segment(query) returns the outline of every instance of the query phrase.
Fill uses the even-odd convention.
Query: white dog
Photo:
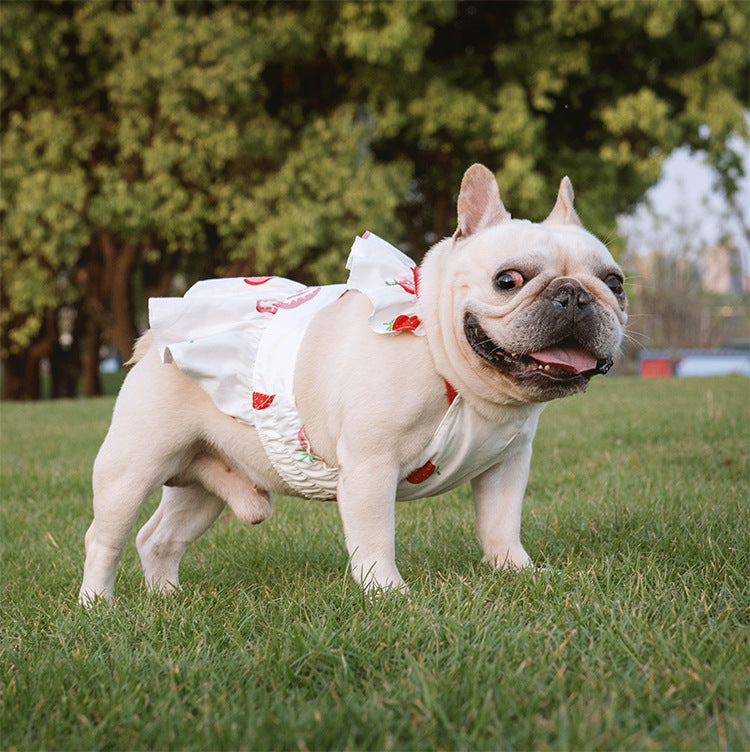
[[[553,211],[541,225],[511,218],[503,206],[493,174],[480,164],[468,169],[460,186],[457,233],[433,246],[420,266],[369,232],[355,242],[349,262],[349,282],[315,289],[274,277],[216,280],[196,284],[184,297],[151,300],[151,331],[140,340],[113,413],[112,424],[94,465],[94,520],[86,535],[86,559],[79,599],[112,598],[117,565],[146,497],[163,485],[161,504],[136,538],[147,584],[166,592],[179,586],[178,567],[186,547],[212,525],[227,503],[241,521],[258,524],[272,515],[272,493],[337,500],[354,578],[369,588],[404,587],[394,555],[395,501],[435,495],[471,480],[484,560],[495,567],[528,565],[530,560],[520,541],[521,510],[538,418],[546,401],[585,390],[591,376],[607,371],[619,346],[627,314],[622,273],[604,245],[582,227],[573,207],[573,188],[564,178]]]

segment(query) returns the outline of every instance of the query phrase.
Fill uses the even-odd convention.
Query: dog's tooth
[[[544,367],[545,372],[550,370],[550,366],[551,365],[547,364]]]

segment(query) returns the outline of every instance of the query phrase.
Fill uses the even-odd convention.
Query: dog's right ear
[[[500,198],[498,185],[493,173],[482,164],[474,164],[464,174],[457,203],[458,225],[454,236],[454,240],[467,237],[482,229],[510,220],[510,215],[504,207]]]
[[[583,226],[583,225],[574,208],[574,191],[570,180],[566,175],[561,181],[557,199],[552,211],[548,217],[544,220],[543,224],[569,224]]]

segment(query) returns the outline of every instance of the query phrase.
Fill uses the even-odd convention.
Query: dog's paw
[[[148,590],[153,593],[164,595],[169,595],[178,592],[182,590],[179,581],[175,582],[163,576],[153,575],[148,576],[144,575],[144,581]]]
[[[483,559],[483,563],[490,565],[495,569],[520,569],[533,567],[533,562],[523,547],[519,544],[502,549],[495,553],[486,553]]]
[[[379,592],[396,591],[407,594],[408,588],[395,565],[387,565],[382,562],[376,561],[371,563],[367,562],[351,562],[351,572],[356,582],[362,586],[369,595],[375,594]]]
[[[112,591],[98,591],[82,587],[78,596],[78,604],[87,608],[92,608],[99,604],[111,605],[114,601],[114,597]]]
[[[384,584],[371,578],[362,583],[362,587],[370,598],[387,593],[396,593],[409,596],[409,588],[403,580],[398,581],[391,581]]]
[[[238,498],[230,500],[230,506],[238,520],[246,524],[257,525],[267,520],[272,516],[274,504],[271,494],[264,490],[251,487],[251,491],[243,494]]]

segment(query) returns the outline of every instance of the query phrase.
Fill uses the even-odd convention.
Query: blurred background
[[[716,358],[746,355],[749,341],[750,257],[747,112],[750,107],[750,4],[743,0],[540,0],[536,2],[75,2],[4,2],[0,5],[1,165],[0,347],[3,399],[98,395],[117,387],[136,336],[147,327],[146,303],[149,296],[180,294],[199,277],[276,274],[308,283],[344,282],[346,258],[354,236],[371,229],[419,260],[432,243],[455,230],[455,201],[463,170],[479,160],[496,172],[505,206],[516,216],[540,221],[551,210],[561,176],[571,176],[582,221],[609,245],[628,273],[632,331],[619,370],[659,376],[680,372],[695,348]]]

